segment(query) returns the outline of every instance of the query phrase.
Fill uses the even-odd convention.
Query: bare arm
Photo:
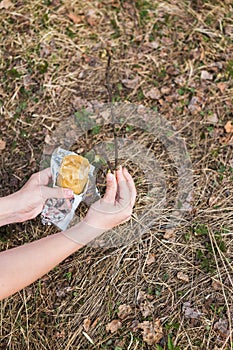
[[[37,280],[57,265],[62,261],[81,247],[81,245],[77,244],[65,237],[61,232],[24,245],[16,248],[10,249],[0,253],[0,300],[11,295]]]
[[[37,280],[53,268],[70,255],[95,238],[100,234],[117,225],[129,219],[131,215],[136,196],[136,191],[133,180],[127,171],[120,169],[116,175],[108,174],[107,179],[107,189],[104,197],[91,206],[85,219],[77,225],[66,231],[55,234],[28,244],[5,251],[0,253],[0,300],[16,292]]]

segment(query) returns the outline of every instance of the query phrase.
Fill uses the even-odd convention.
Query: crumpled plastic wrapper
[[[79,204],[83,201],[88,205],[89,205],[100,198],[100,195],[97,188],[96,189],[94,172],[95,168],[94,166],[90,164],[90,168],[88,176],[88,180],[82,193],[78,195],[74,193],[74,198],[70,200],[65,198],[60,199],[52,198],[47,200],[44,206],[43,210],[41,214],[42,218],[42,223],[50,225],[53,224],[62,230],[66,230],[71,222],[75,214],[75,210],[78,208]],[[63,149],[59,147],[60,148],[55,149],[52,155],[50,164],[51,168],[53,183],[53,187],[58,187],[56,183],[63,157],[69,155],[76,155],[76,153]]]

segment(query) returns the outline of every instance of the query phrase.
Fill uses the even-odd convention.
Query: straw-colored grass
[[[109,101],[106,86],[106,72],[109,51],[112,57],[109,73],[113,99],[117,102],[152,108],[151,116],[143,112],[140,115],[145,124],[136,125],[135,114],[129,116],[126,123],[117,125],[119,137],[138,143],[138,150],[128,144],[127,153],[122,152],[121,159],[133,174],[137,186],[138,196],[132,221],[105,236],[108,243],[85,247],[31,286],[2,302],[0,327],[1,349],[17,350],[56,349],[108,349],[119,350],[164,349],[233,350],[233,330],[232,231],[233,227],[232,198],[233,163],[232,156],[232,133],[226,133],[225,124],[232,119],[233,73],[233,9],[231,0],[159,1],[120,1],[116,0],[96,1],[4,1],[0,3],[0,113],[1,139],[6,140],[6,148],[0,152],[1,166],[1,196],[6,195],[18,189],[32,173],[40,168],[42,153],[51,154],[54,132],[59,124],[69,122],[76,111],[84,109],[92,113]],[[159,115],[172,125],[179,140],[186,145],[192,166],[189,173],[193,178],[193,190],[188,209],[177,226],[168,230],[166,226],[176,204],[179,181],[178,169],[165,143],[154,138],[154,130],[143,128],[154,113]],[[55,228],[43,226],[39,217],[32,221],[0,228],[2,251],[57,232]],[[97,118],[100,128],[82,135],[72,148],[83,154],[99,144],[113,142],[112,127]],[[163,333],[158,345],[148,345],[136,324],[146,321],[153,323],[157,318],[161,321]],[[132,310],[116,333],[106,332],[106,325],[118,317],[119,305],[130,305]],[[149,196],[150,182],[146,175],[154,172],[159,182],[155,185],[162,191]],[[139,148],[148,151],[157,163],[142,162]],[[83,326],[86,319],[91,321],[90,327]],[[114,237],[119,240],[114,248]],[[166,201],[162,201],[166,188]],[[156,221],[149,223],[156,214]],[[135,153],[140,161],[137,165]]]

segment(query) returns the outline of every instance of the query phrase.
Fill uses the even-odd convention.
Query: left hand
[[[71,199],[73,196],[73,191],[70,189],[57,187],[53,188],[47,186],[51,181],[52,176],[50,168],[48,168],[43,170],[32,175],[26,184],[17,192],[9,196],[11,200],[17,214],[17,222],[22,222],[31,219],[35,218],[42,210],[45,203],[48,198],[64,198]]]

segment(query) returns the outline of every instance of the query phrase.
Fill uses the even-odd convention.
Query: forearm
[[[8,196],[0,198],[0,227],[7,224],[8,224],[19,221],[18,220],[17,209],[17,203],[15,203],[14,198],[14,194]]]
[[[82,247],[82,245],[71,240],[63,235],[63,233],[58,233],[25,245],[8,250],[0,253],[0,300],[9,296],[32,283],[41,277],[70,255]],[[77,232],[77,236],[83,235],[77,224],[73,231]]]

